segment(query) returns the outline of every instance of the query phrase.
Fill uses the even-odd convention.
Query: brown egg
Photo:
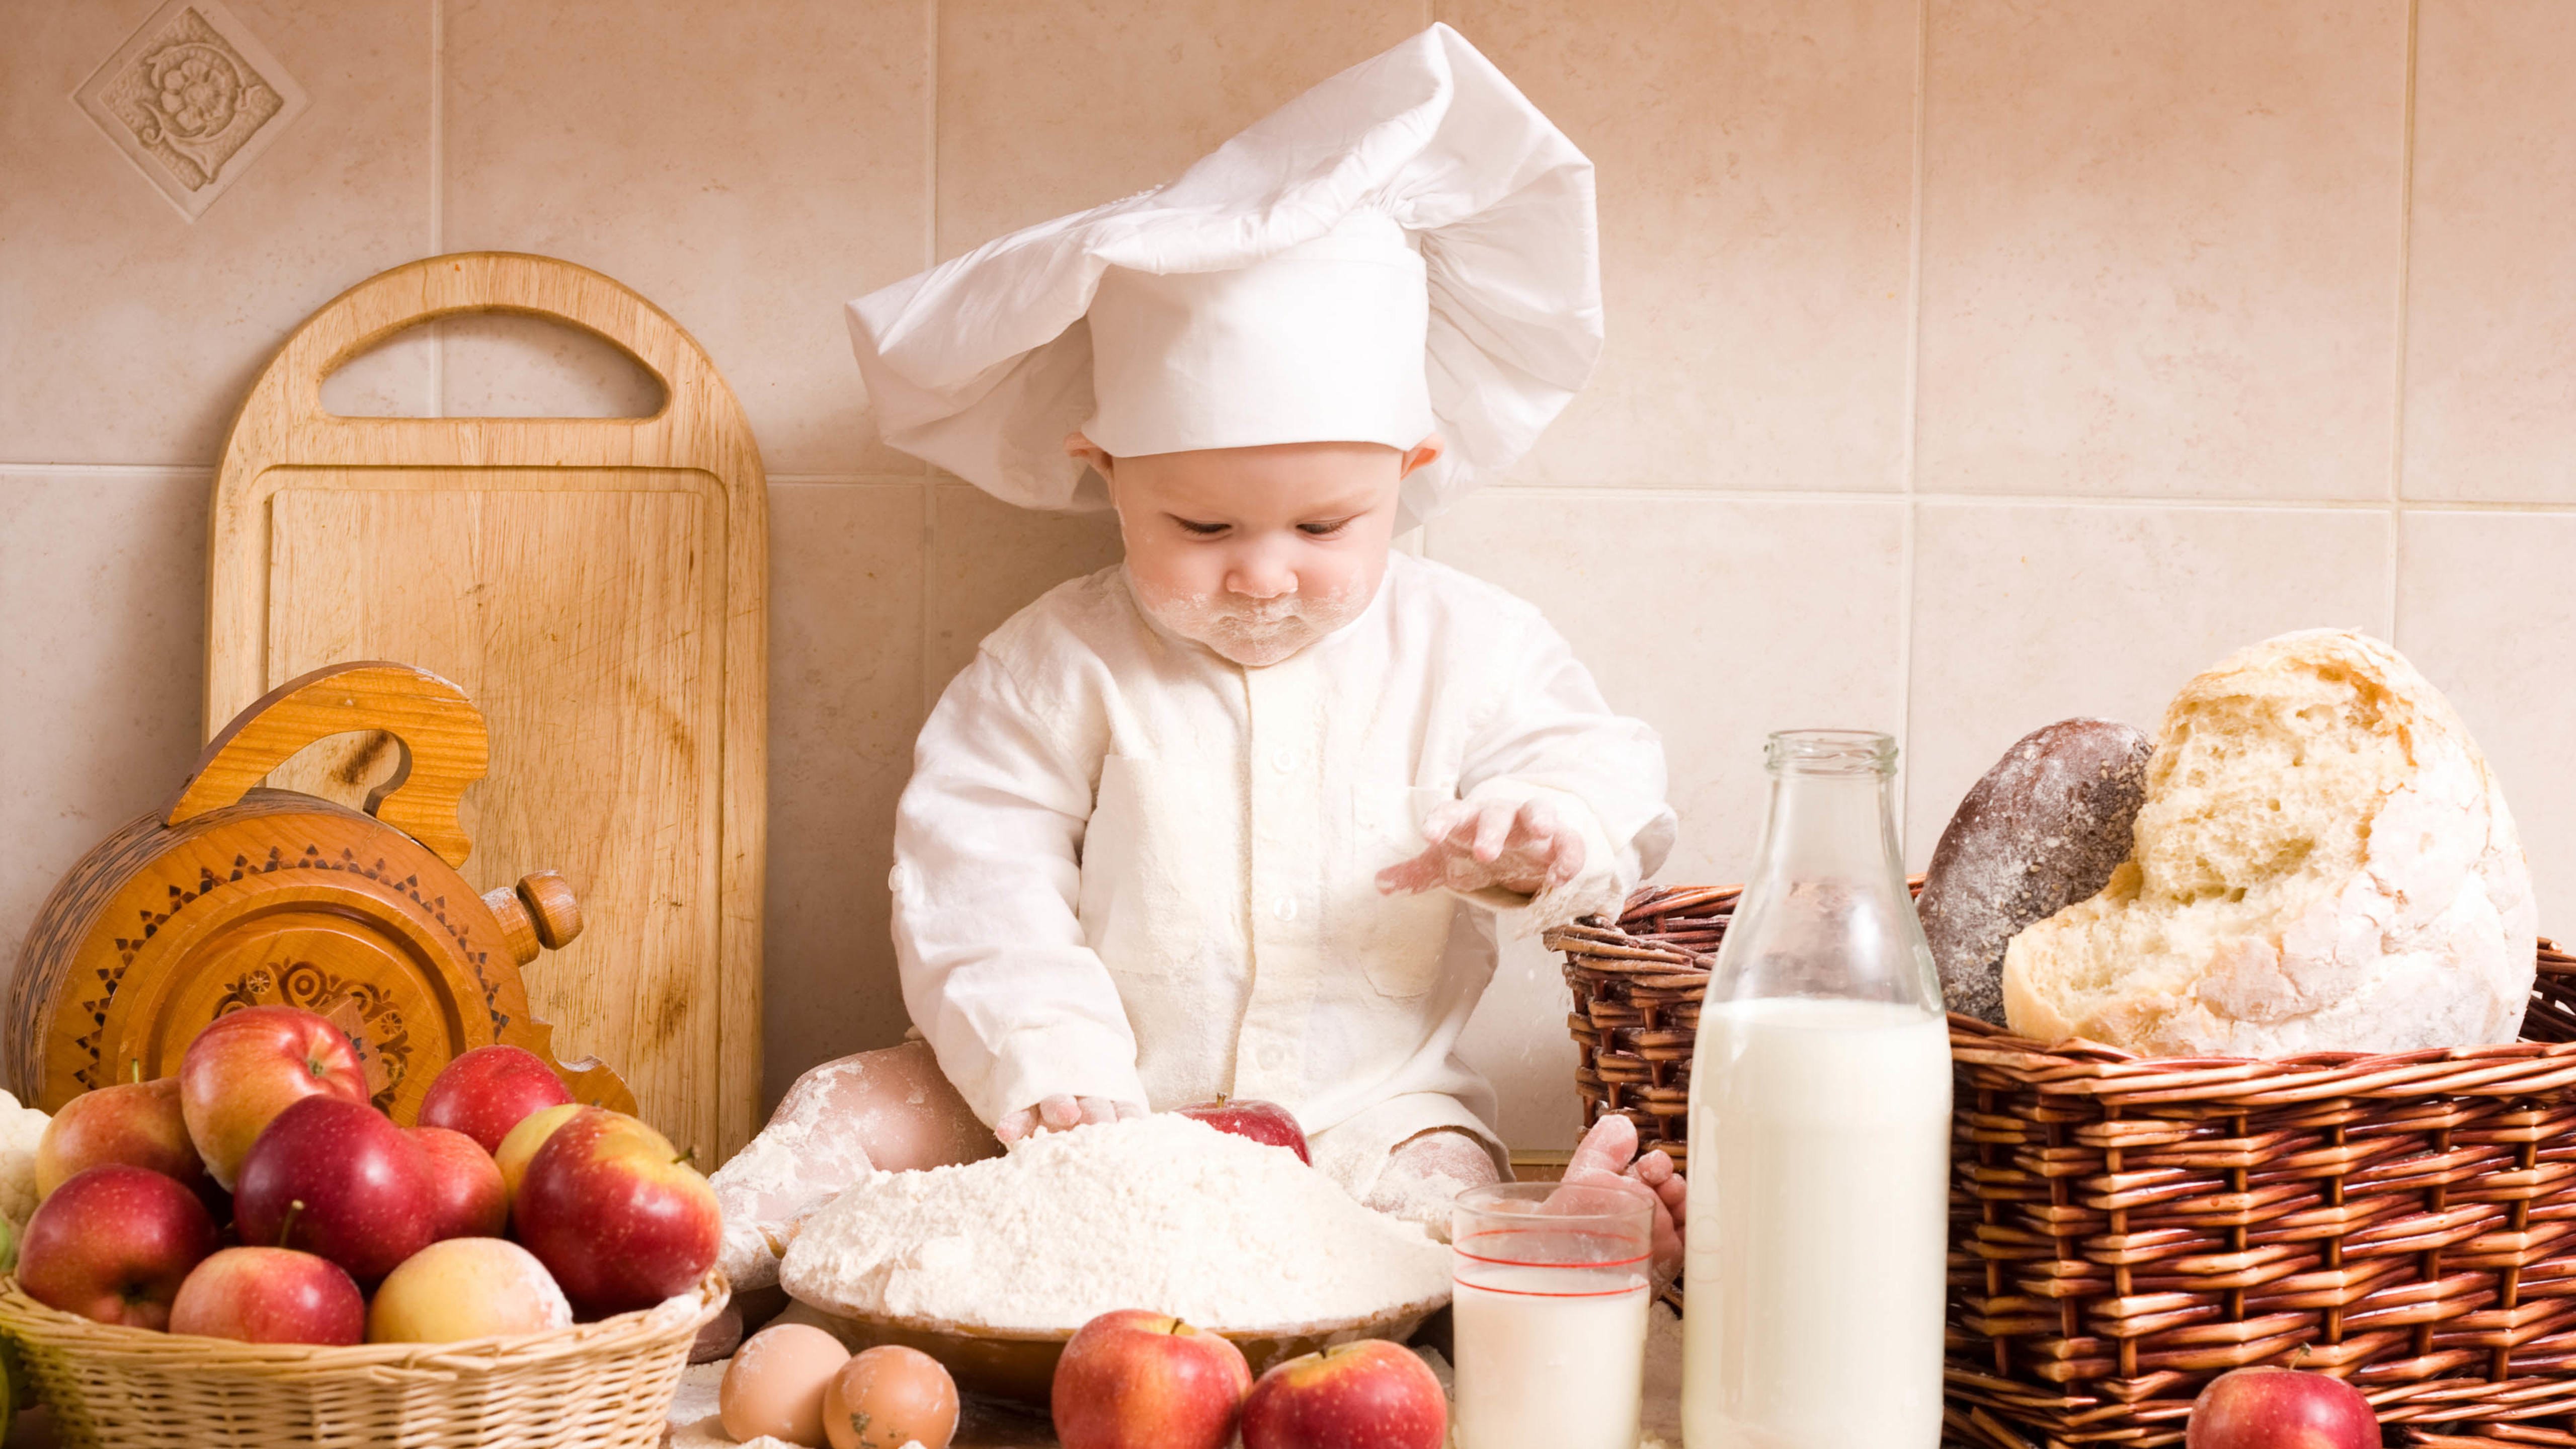
[[[847,1349],[827,1331],[807,1325],[788,1324],[769,1327],[744,1342],[728,1366],[719,1388],[719,1413],[726,1435],[739,1442],[764,1435],[814,1449],[825,1446],[824,1397],[836,1374],[851,1359]]]
[[[924,1449],[947,1449],[959,1423],[960,1403],[956,1386],[945,1368],[929,1355],[905,1346],[882,1345],[862,1351],[837,1373],[824,1393],[824,1425],[833,1449],[899,1449],[915,1441]]]

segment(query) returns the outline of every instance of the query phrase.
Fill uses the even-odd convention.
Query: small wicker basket
[[[249,1344],[105,1325],[34,1302],[10,1279],[0,1281],[0,1332],[15,1346],[38,1395],[51,1407],[65,1449],[490,1449],[649,1449],[664,1443],[670,1407],[695,1334],[721,1311],[729,1294],[722,1275],[710,1274],[686,1300],[550,1333],[449,1344],[318,1347]]]
[[[2451,1449],[2576,1445],[2576,960],[2544,940],[2521,1044],[2371,1057],[2337,1053],[2278,1060],[2146,1059],[2085,1043],[2041,1044],[1953,1015],[1954,1116],[1947,1394],[1953,1441],[2002,1449],[2179,1445],[2192,1399],[2213,1376],[2250,1363],[2292,1364],[2347,1378],[2405,1443]],[[1701,993],[1735,890],[1641,891],[1615,923],[1594,919],[1550,933],[1566,957],[1587,1122],[1617,1110],[1672,1151],[1687,1138],[1688,1063]]]

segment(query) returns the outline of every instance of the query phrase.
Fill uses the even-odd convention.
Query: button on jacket
[[[1494,970],[1498,916],[1524,931],[1616,905],[1667,853],[1674,834],[1660,742],[1644,723],[1614,715],[1562,639],[1528,603],[1447,567],[1396,553],[1376,597],[1358,619],[1279,664],[1247,669],[1155,625],[1135,604],[1122,566],[1059,586],[994,632],[947,690],[920,736],[895,835],[893,930],[906,1004],[950,1077],[986,1123],[1055,1094],[1102,1096],[1167,1110],[1224,1095],[1275,1100],[1297,1113],[1323,1168],[1360,1194],[1398,1142],[1433,1127],[1466,1129],[1498,1153],[1491,1088],[1455,1056],[1455,1042]],[[1509,892],[1382,896],[1375,874],[1421,851],[1424,813],[1452,799],[1547,800],[1586,840],[1585,869],[1534,901]]]

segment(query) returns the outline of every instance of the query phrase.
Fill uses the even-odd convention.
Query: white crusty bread
[[[2534,975],[2536,915],[2524,852],[2492,773],[2450,704],[2395,650],[2355,632],[2318,630],[2287,634],[2241,651],[2189,682],[2165,713],[2133,832],[2133,852],[2100,893],[2022,931],[2007,947],[2002,984],[2008,1022],[2016,1033],[2051,1041],[2080,1036],[2147,1055],[2283,1056],[2322,1051],[2393,1051],[2514,1041]]]

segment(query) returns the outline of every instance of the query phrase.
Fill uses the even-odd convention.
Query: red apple
[[[474,1049],[454,1058],[434,1079],[424,1098],[416,1121],[422,1126],[455,1130],[474,1140],[487,1154],[496,1153],[507,1133],[528,1115],[543,1108],[573,1102],[572,1094],[556,1073],[534,1054],[515,1046],[498,1044]]]
[[[140,1167],[168,1176],[193,1190],[213,1213],[219,1207],[222,1191],[208,1174],[186,1127],[177,1078],[125,1083],[87,1092],[75,1097],[47,1123],[35,1153],[35,1185],[40,1200],[83,1170],[113,1163]]]
[[[1447,1432],[1446,1398],[1436,1376],[1418,1356],[1384,1339],[1339,1344],[1274,1366],[1254,1385],[1242,1409],[1241,1432],[1244,1449],[1440,1449]]]
[[[716,1261],[721,1219],[713,1190],[662,1135],[632,1116],[584,1106],[553,1131],[529,1160],[511,1207],[518,1237],[551,1272],[577,1307],[603,1316],[650,1306],[694,1285]]]
[[[114,1164],[92,1168],[69,1179],[35,1210],[20,1241],[17,1274],[21,1287],[40,1302],[102,1323],[163,1329],[185,1278],[218,1247],[217,1231],[198,1197],[167,1176],[137,1166]]]
[[[563,1293],[546,1271],[522,1246],[497,1238],[455,1238],[433,1244],[400,1264],[379,1288],[367,1316],[367,1341],[441,1343],[539,1333],[567,1327],[574,1321]]]
[[[436,1127],[415,1127],[408,1134],[423,1154],[428,1168],[432,1197],[432,1229],[435,1239],[469,1236],[500,1237],[508,1225],[508,1202],[502,1174],[490,1154],[464,1133]]]
[[[1052,1418],[1063,1449],[1220,1449],[1232,1439],[1251,1377],[1244,1355],[1229,1340],[1171,1317],[1140,1310],[1120,1310],[1097,1316],[1076,1332],[1063,1351],[1050,1386]]]
[[[2325,1374],[2275,1367],[2248,1367],[2225,1373],[2204,1387],[2193,1404],[2187,1422],[2186,1449],[2379,1449],[2382,1438],[2377,1418],[2364,1396],[2349,1384]]]
[[[236,1223],[243,1243],[303,1249],[334,1261],[362,1284],[372,1284],[433,1240],[436,1202],[426,1158],[413,1140],[374,1107],[325,1096],[299,1100],[283,1110],[255,1142],[242,1164],[236,1196]]]
[[[350,1274],[329,1260],[307,1253],[268,1247],[234,1247],[218,1251],[198,1265],[182,1283],[170,1310],[168,1331],[255,1343],[353,1345],[364,1340],[365,1304]]]
[[[183,1056],[178,1078],[186,1130],[212,1177],[227,1190],[234,1187],[242,1161],[268,1124],[293,1102],[317,1095],[361,1105],[370,1099],[364,1073],[352,1043],[335,1025],[319,1015],[283,1006],[258,1006],[216,1017],[190,1044]]]
[[[1311,1156],[1305,1134],[1294,1115],[1285,1108],[1268,1100],[1219,1098],[1212,1102],[1179,1109],[1177,1115],[1200,1121],[1219,1130],[1269,1145],[1286,1147],[1311,1166]]]

